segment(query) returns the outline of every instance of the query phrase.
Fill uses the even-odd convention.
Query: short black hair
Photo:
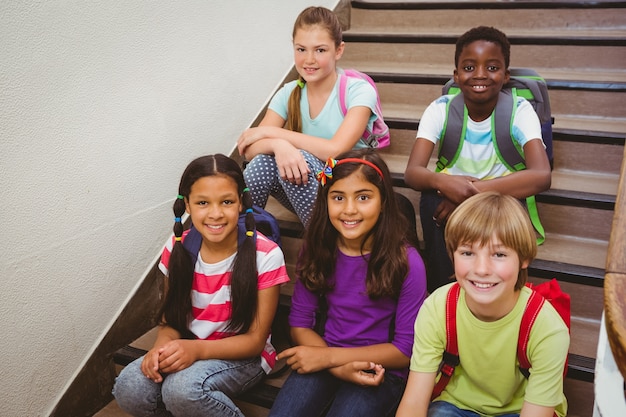
[[[506,35],[501,31],[493,27],[480,26],[471,29],[459,37],[456,43],[455,58],[455,69],[458,65],[458,61],[464,47],[475,41],[479,41],[480,40],[494,43],[500,46],[504,56],[505,66],[508,70],[510,63],[510,43]]]

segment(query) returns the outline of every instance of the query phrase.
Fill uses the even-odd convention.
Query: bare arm
[[[273,111],[268,109],[264,118],[258,127],[248,129],[242,133],[237,144],[239,152],[248,159],[261,153],[274,155],[276,143],[271,139],[281,139],[289,143],[295,148],[305,150],[322,160],[335,156],[342,152],[352,149],[362,135],[368,123],[371,111],[367,106],[356,106],[349,109],[341,125],[331,139],[321,138],[292,131],[283,128],[285,120]]]
[[[435,144],[424,138],[417,138],[413,146],[405,172],[405,180],[410,187],[419,191],[436,190],[455,204],[459,204],[466,199],[478,192],[478,189],[472,184],[479,179],[470,176],[450,175],[431,171],[428,166]]]
[[[240,359],[252,357],[260,354],[263,350],[267,338],[270,332],[271,326],[277,307],[280,289],[278,285],[258,291],[258,307],[256,315],[248,332],[218,340],[184,340],[178,339],[167,343],[159,349],[159,355],[160,371],[165,372],[175,372],[186,368],[197,360],[212,359]]]
[[[436,373],[426,373],[410,371],[406,388],[396,413],[396,417],[426,417],[431,395],[435,384]]]
[[[521,410],[520,417],[550,417],[554,416],[554,407],[548,407],[536,405],[525,401]]]
[[[409,363],[409,358],[401,352],[391,343],[386,343],[361,347],[347,348],[333,347],[329,347],[319,338],[323,344],[313,338],[311,344],[303,344],[284,350],[278,357],[279,359],[287,358],[287,363],[291,368],[299,373],[308,373],[342,366],[355,361],[372,362],[387,368],[400,368],[407,367]]]

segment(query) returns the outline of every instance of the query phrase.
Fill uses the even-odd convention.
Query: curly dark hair
[[[470,29],[459,37],[456,43],[455,58],[455,67],[458,67],[458,61],[464,47],[465,47],[473,42],[481,40],[490,42],[499,45],[504,56],[504,60],[506,68],[509,68],[510,62],[510,43],[506,35],[501,31],[493,27],[481,26]]]

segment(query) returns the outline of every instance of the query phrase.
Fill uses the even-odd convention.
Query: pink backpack
[[[339,97],[339,101],[342,113],[345,117],[347,113],[346,92],[347,90],[348,78],[357,78],[365,80],[372,86],[376,92],[377,98],[377,102],[374,113],[377,117],[373,124],[371,132],[367,127],[364,132],[361,139],[369,146],[373,148],[382,148],[390,145],[390,135],[388,126],[384,122],[380,99],[375,82],[366,74],[354,69],[344,69],[339,71],[340,76]]]

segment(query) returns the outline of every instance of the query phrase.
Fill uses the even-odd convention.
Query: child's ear
[[[530,261],[526,260],[521,263],[520,269],[527,269],[529,267]]]
[[[187,197],[184,198],[185,206],[185,212],[188,214],[190,214],[190,206],[189,201]]]
[[[335,60],[339,60],[342,56],[344,52],[345,44],[346,43],[342,41],[338,47],[337,47],[335,56]]]
[[[454,82],[458,84],[458,72],[456,68],[455,68],[453,72],[453,76]]]
[[[510,80],[510,70],[507,68],[505,71],[504,85],[505,84],[507,84]]]

